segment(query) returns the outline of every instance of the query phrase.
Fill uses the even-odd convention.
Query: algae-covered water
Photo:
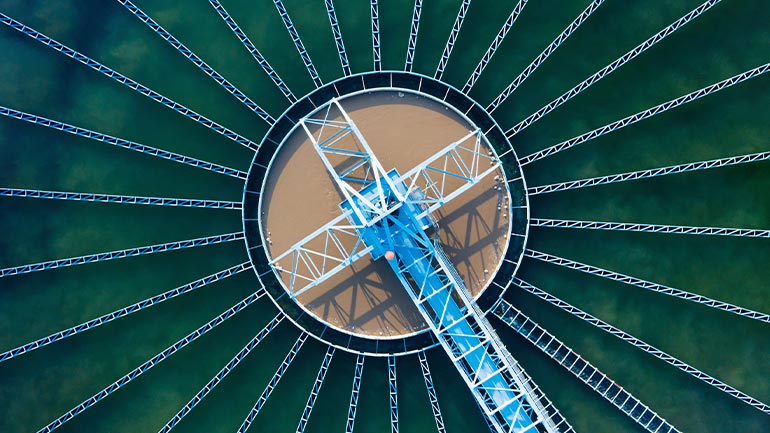
[[[24,432],[37,430],[254,291],[258,280],[249,271],[128,317],[0,364],[0,432]],[[761,0],[727,0],[517,136],[513,146],[523,155],[770,61],[770,8]],[[150,145],[246,170],[252,152],[4,26],[0,31],[0,104]],[[518,272],[525,279],[763,401],[770,402],[770,327],[766,324],[527,259]],[[527,182],[532,185],[768,150],[770,146],[770,78],[762,76],[526,167]],[[0,279],[0,351],[17,346],[247,260],[242,242],[223,244]],[[116,2],[103,0],[0,0],[0,10],[258,142],[267,126]],[[680,288],[764,312],[770,312],[770,242],[760,239],[546,229],[531,229],[529,247]],[[2,117],[0,121],[0,186],[119,194],[241,200],[241,181]],[[34,262],[242,230],[239,211],[0,198],[0,268]],[[539,196],[532,199],[533,217],[732,227],[770,228],[770,163],[764,162]],[[527,294],[507,293],[514,303],[685,432],[770,432],[770,417]],[[60,428],[61,432],[156,432],[277,312],[269,301],[261,300]],[[607,1],[494,115],[507,128],[701,3],[697,0]],[[142,0],[135,3],[274,116],[289,105],[205,0]],[[299,333],[284,322],[176,427],[179,431],[230,432],[237,429]],[[588,1],[531,0],[470,95],[482,103],[489,102],[587,5]],[[495,322],[514,355],[580,432],[634,432],[643,430],[527,343]],[[314,88],[271,0],[228,0],[222,2],[298,96]],[[256,432],[294,432],[326,348],[310,338],[251,427]],[[511,10],[515,1],[474,0],[443,79],[461,87]],[[324,81],[342,74],[322,0],[284,1]],[[481,432],[486,428],[463,383],[439,348],[428,353],[449,432]],[[344,431],[355,356],[337,351],[307,430],[314,432]],[[424,5],[414,71],[432,75],[461,1],[427,0]],[[435,431],[416,355],[398,360],[401,432]],[[355,432],[389,432],[386,360],[368,359]],[[335,1],[353,72],[371,69],[369,1]],[[383,63],[385,69],[402,69],[413,5],[412,0],[381,0],[380,5]]]

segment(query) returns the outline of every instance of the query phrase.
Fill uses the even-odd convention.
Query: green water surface
[[[0,432],[34,432],[257,289],[257,278],[249,271],[77,336],[0,364]],[[762,0],[727,0],[518,135],[513,144],[521,156],[770,61],[770,7]],[[251,160],[251,151],[4,26],[0,30],[0,104],[146,144],[246,170]],[[766,324],[551,265],[525,259],[519,276],[763,401],[770,402],[770,327]],[[770,150],[770,77],[763,76],[525,167],[528,183],[533,185]],[[0,351],[14,347],[248,260],[242,241],[0,279]],[[0,10],[257,142],[268,126],[117,3],[107,0],[0,0]],[[532,228],[529,247],[680,288],[764,312],[770,312],[770,241],[755,239]],[[240,201],[243,184],[235,179],[2,117],[0,121],[0,186],[8,187]],[[40,261],[242,230],[239,211],[0,198],[0,268]],[[770,229],[770,161],[539,196],[531,200],[533,217]],[[684,432],[770,432],[770,417],[526,293],[511,292],[507,298]],[[63,432],[156,432],[277,313],[271,302],[261,300],[62,427]],[[506,129],[698,5],[700,0],[608,1],[493,114]],[[289,104],[205,0],[139,0],[135,3],[275,117]],[[182,432],[235,432],[299,334],[289,323],[283,323],[175,428]],[[494,322],[514,355],[579,432],[642,432],[641,428],[499,322]],[[488,103],[587,5],[589,1],[532,0],[470,94],[482,104]],[[225,0],[221,1],[298,97],[314,87],[271,0]],[[257,432],[294,432],[326,347],[310,338],[250,429]],[[443,79],[460,88],[513,8],[515,1],[474,0]],[[343,74],[322,0],[285,0],[285,4],[322,78],[327,82]],[[486,426],[459,376],[439,348],[428,353],[448,432],[485,432]],[[310,421],[309,432],[344,432],[355,357],[338,350]],[[398,358],[401,433],[436,431],[416,355]],[[414,70],[432,76],[461,1],[425,0]],[[367,359],[355,432],[389,432],[386,360]],[[372,69],[369,1],[337,0],[335,4],[353,73]],[[380,0],[383,68],[403,69],[413,4],[412,0]]]

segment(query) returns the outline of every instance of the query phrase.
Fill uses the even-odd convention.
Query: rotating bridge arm
[[[287,283],[290,296],[296,297],[333,276],[370,252],[373,247],[365,245],[357,232],[358,226],[347,224],[347,220],[351,212],[347,211],[307,236],[287,250],[270,261],[270,265],[280,274],[287,273],[288,279]]]
[[[418,217],[425,217],[468,190],[500,167],[500,161],[488,151],[482,143],[483,132],[477,129],[442,149],[405,174],[400,179],[408,188],[406,202],[420,205],[424,210]]]

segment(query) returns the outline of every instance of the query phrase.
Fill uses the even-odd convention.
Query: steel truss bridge
[[[155,19],[130,0],[116,0],[121,10],[135,19],[271,129],[264,139],[251,139],[83,53],[0,10],[3,31],[18,37],[19,46],[37,44],[54,55],[74,61],[71,67],[94,72],[208,130],[255,153],[254,162],[248,171],[122,138],[52,118],[0,101],[0,114],[8,124],[26,123],[70,137],[74,136],[244,182],[244,202],[37,188],[33,185],[0,185],[0,203],[42,199],[44,203],[83,202],[99,206],[125,205],[243,211],[244,231],[216,233],[198,237],[28,263],[16,263],[13,257],[0,256],[0,292],[13,293],[14,283],[35,274],[117,260],[165,254],[244,241],[249,258],[91,319],[73,321],[61,330],[28,338],[7,333],[0,355],[0,369],[18,368],[35,351],[48,356],[52,345],[63,345],[75,337],[131,315],[147,313],[156,306],[237,275],[249,275],[256,281],[245,297],[113,381],[88,388],[101,389],[43,425],[25,426],[46,433],[60,428],[209,333],[221,332],[221,324],[270,297],[279,307],[232,358],[158,429],[169,433],[247,359],[256,356],[277,329],[299,328],[298,335],[243,417],[237,432],[249,430],[294,362],[315,339],[326,344],[315,377],[304,391],[308,396],[295,430],[304,433],[328,383],[327,374],[341,350],[356,354],[344,430],[349,433],[364,420],[357,416],[367,360],[374,356],[386,356],[387,404],[391,433],[407,421],[398,414],[403,397],[397,365],[415,361],[437,431],[447,432],[440,389],[436,387],[429,357],[446,356],[458,371],[491,432],[573,432],[572,427],[509,351],[497,332],[511,331],[554,362],[646,432],[680,432],[667,418],[677,413],[673,407],[649,405],[605,373],[522,310],[517,296],[526,296],[604,332],[651,357],[764,416],[770,416],[770,405],[723,377],[688,362],[572,304],[516,274],[521,261],[599,278],[682,302],[682,308],[705,308],[726,320],[743,320],[755,327],[770,324],[770,312],[690,291],[527,247],[530,226],[538,230],[648,233],[654,235],[769,239],[770,227],[747,228],[529,217],[528,197],[706,170],[710,172],[728,167],[766,166],[770,151],[736,151],[721,158],[666,165],[526,187],[521,167],[536,172],[540,162],[588,142],[672,111],[766,75],[770,62],[711,78],[709,84],[519,158],[509,143],[540,120],[655,47],[677,37],[702,16],[716,18],[731,5],[719,0],[706,0],[685,13],[533,113],[501,131],[489,114],[504,112],[516,91],[564,44],[606,9],[604,0],[585,1],[586,7],[483,108],[468,96],[496,64],[491,62],[527,11],[528,0],[518,0],[460,90],[440,81],[452,67],[452,59],[467,55],[455,49],[459,38],[469,30],[475,2],[460,0],[435,69],[424,71],[414,63],[429,4],[415,0],[411,12],[402,71],[386,70],[381,46],[389,37],[378,0],[369,0],[367,41],[371,40],[372,72],[355,72],[346,44],[346,22],[331,0],[321,0],[341,69],[340,79],[324,81],[298,28],[282,0],[273,0],[277,22],[283,26],[315,90],[303,97],[292,89],[249,37],[250,32],[218,0],[209,0],[211,11],[291,106],[281,116],[269,110],[214,68]],[[385,258],[431,330],[420,339],[405,339],[400,347],[387,342],[373,342],[375,350],[353,345],[356,338],[325,327],[320,338],[284,307],[363,257]],[[337,217],[285,251],[270,258],[260,240],[249,236],[262,222],[252,209],[279,141],[294,125],[304,130],[344,199]],[[521,201],[510,206],[526,215],[524,233],[513,233],[510,242],[520,242],[521,257],[508,257],[483,296],[473,299],[446,252],[436,243],[437,210],[498,170],[506,172],[510,192],[522,185]],[[382,166],[344,106],[344,93],[376,89],[412,90],[461,108],[478,126],[405,174]],[[51,412],[50,407],[26,408],[39,419]],[[275,295],[275,279],[283,281],[283,297]]]

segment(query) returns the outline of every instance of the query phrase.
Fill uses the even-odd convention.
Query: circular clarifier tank
[[[401,90],[384,89],[351,94],[339,100],[385,170],[395,169],[402,175],[453,143],[459,141],[477,128],[471,121],[449,105],[422,93]],[[316,151],[306,130],[297,124],[285,137],[268,170],[261,200],[263,237],[270,257],[278,257],[298,242],[341,214],[340,205],[345,199]],[[368,254],[330,278],[297,296],[296,300],[303,309],[334,328],[367,337],[389,338],[402,337],[427,329],[426,323],[384,257],[375,259]],[[434,235],[473,295],[477,296],[487,287],[503,259],[511,226],[511,220],[507,210],[510,199],[503,170],[498,168],[432,214],[439,229]],[[291,287],[291,256],[276,263],[280,280],[286,288]],[[492,148],[482,139],[482,153],[493,156]],[[343,120],[342,115],[333,112],[328,120]],[[457,181],[447,176],[446,182]],[[324,104],[316,113],[326,109]]]

